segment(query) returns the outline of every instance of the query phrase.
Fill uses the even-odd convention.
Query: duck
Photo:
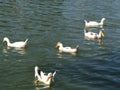
[[[7,42],[7,46],[9,47],[22,48],[26,46],[28,39],[27,39],[24,41],[20,41],[11,43],[8,37],[4,37],[3,40],[3,42]]]
[[[103,28],[103,25],[106,20],[106,18],[102,18],[100,22],[93,21],[89,21],[89,23],[86,19],[85,21],[84,19],[85,25],[86,28],[93,27],[98,27]]]
[[[93,40],[98,39],[102,39],[104,36],[104,29],[100,30],[99,33],[97,33],[91,32],[85,29],[84,30],[84,34],[86,39],[95,39]]]
[[[57,42],[56,47],[60,52],[72,53],[76,53],[78,50],[79,46],[78,44],[75,48],[69,47],[68,46],[66,47],[65,48],[61,42]]]
[[[34,67],[36,82],[35,80],[36,83],[41,82],[45,84],[45,85],[49,85],[49,86],[54,82],[55,74],[56,76],[56,71],[53,72],[55,73],[51,73],[51,72],[47,74],[40,70],[38,66],[36,66]]]

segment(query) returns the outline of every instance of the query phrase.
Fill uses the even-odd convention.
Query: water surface
[[[120,24],[120,15],[119,8],[120,10],[119,0],[60,0],[0,0],[0,37],[1,41],[0,48],[0,90],[41,90],[41,88],[33,86],[34,74],[34,66],[36,65],[40,66],[41,69],[46,72],[53,72],[54,70],[58,70],[55,79],[55,84],[50,88],[45,89],[48,90],[114,90],[119,90],[120,88],[119,83],[120,85],[120,50],[119,39],[120,27],[119,22]],[[100,21],[102,17],[108,18],[104,26],[105,32],[105,36],[103,40],[102,45],[97,41],[89,40],[85,40],[83,32],[84,28],[84,20],[93,20]],[[2,39],[6,36],[10,38],[11,42],[22,40],[29,39],[28,44],[26,48],[22,50],[17,50],[13,48],[8,49],[5,44],[2,43]],[[58,53],[57,49],[55,49],[55,46],[58,41],[64,42],[64,46],[73,46],[79,45],[80,47],[78,52],[75,56],[70,54],[62,53]],[[100,29],[90,29],[98,33]]]

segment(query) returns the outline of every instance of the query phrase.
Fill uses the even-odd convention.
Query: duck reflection
[[[54,85],[47,85],[41,82],[37,82],[36,79],[33,81],[33,83],[36,87],[36,90],[52,90],[52,88],[50,88]]]
[[[59,57],[57,58],[63,58],[64,57],[63,52],[57,51],[57,54],[55,54]],[[77,56],[77,53],[68,53],[73,56]]]
[[[8,47],[3,47],[3,53],[7,54],[8,53],[11,51],[14,52],[21,54],[21,55],[26,54],[26,52],[25,48],[13,48],[6,46]]]
[[[101,46],[104,45],[104,41],[102,40],[98,40],[100,46],[101,44]]]
[[[51,87],[47,85],[48,86],[36,87],[36,90],[52,90],[52,88]]]
[[[103,46],[104,45],[104,40],[103,39],[100,39],[100,40],[91,40],[91,39],[90,40],[87,39],[89,41],[91,40],[91,41],[94,41],[98,43],[98,45]],[[86,39],[85,39],[86,40]],[[94,44],[95,44],[95,43]]]

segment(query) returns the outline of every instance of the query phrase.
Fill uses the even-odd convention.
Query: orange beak
[[[102,35],[104,38],[105,34],[104,31],[102,31]]]
[[[56,48],[58,49],[59,47],[58,43],[55,47]]]

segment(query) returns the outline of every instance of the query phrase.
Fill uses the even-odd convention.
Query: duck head
[[[59,41],[56,45],[56,48],[59,49],[59,47],[63,47],[63,44],[60,42]]]
[[[4,37],[3,40],[3,42],[9,42],[9,39],[6,37]]]

